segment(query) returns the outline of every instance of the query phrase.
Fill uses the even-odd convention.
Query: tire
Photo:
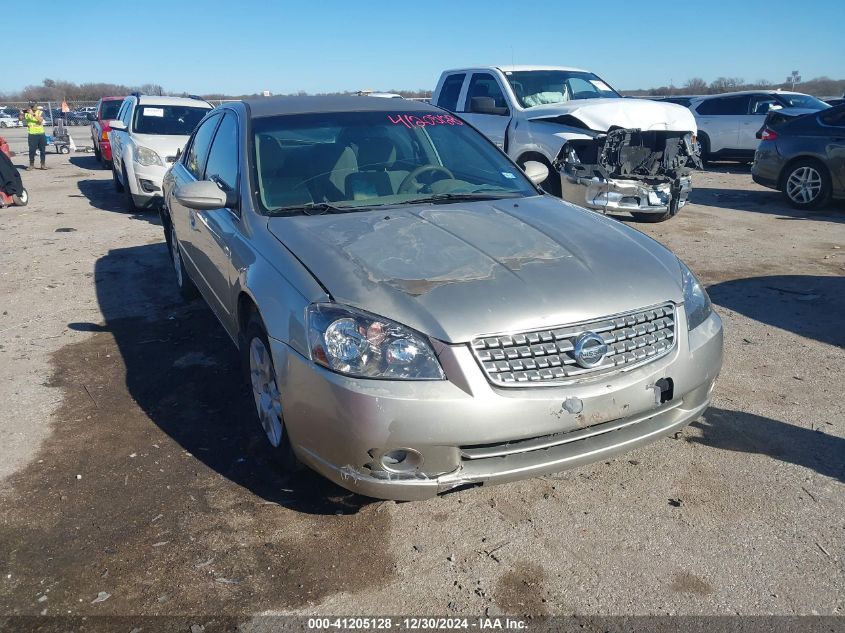
[[[783,172],[781,179],[781,189],[790,205],[795,208],[804,210],[817,208],[826,204],[831,198],[831,181],[829,173],[824,165],[814,159],[801,159],[790,164]]]
[[[121,193],[125,190],[119,179],[113,165],[112,166],[112,174],[114,187],[116,192]]]
[[[12,199],[16,207],[17,206],[26,206],[28,203],[28,192],[25,188],[20,195],[12,195]]]
[[[657,223],[665,221],[672,217],[671,213],[668,211],[662,214],[631,212],[632,217],[639,222],[646,223]]]
[[[60,151],[61,154],[69,154],[70,152],[70,148],[67,146],[63,146],[65,145],[61,146]]]
[[[125,206],[131,211],[137,211],[139,210],[137,206],[134,201],[129,184],[128,174],[124,165],[122,169],[123,183],[124,181],[123,189]]]
[[[294,454],[284,422],[283,408],[276,378],[276,374],[267,334],[262,321],[257,313],[253,312],[249,319],[241,350],[244,368],[253,398],[255,417],[267,440],[268,445],[273,454],[274,459],[284,472],[291,473],[301,469],[301,464]]]
[[[710,147],[711,147],[709,138],[706,133],[698,132],[698,140],[700,155],[700,159],[703,166],[707,166],[709,162],[710,158]]]
[[[182,258],[181,251],[172,222],[168,222],[169,238],[167,241],[176,278],[177,287],[182,298],[186,301],[192,300],[198,296],[198,290],[186,272]]]
[[[0,128],[6,128],[7,126],[8,125],[4,122],[6,121],[0,121]]]
[[[98,162],[103,162],[103,159],[102,154],[97,144],[95,144],[93,150],[95,158]]]

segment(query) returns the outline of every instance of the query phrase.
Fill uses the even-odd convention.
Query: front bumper
[[[337,484],[364,495],[386,499],[409,500],[427,498],[464,485],[499,483],[551,473],[609,457],[674,432],[700,416],[707,407],[722,361],[722,326],[715,312],[699,327],[687,336],[685,315],[678,308],[678,343],[671,354],[632,370],[558,386],[516,388],[491,386],[467,345],[439,345],[438,353],[448,381],[412,382],[355,379],[330,372],[300,356],[281,341],[270,340],[285,407],[285,421],[294,450],[301,460]],[[419,458],[405,471],[382,458],[387,452],[406,449]],[[672,399],[662,404],[656,395],[655,382],[670,377],[674,391]]]
[[[597,176],[587,177],[576,175],[565,169],[561,174],[562,192],[563,199],[577,205],[606,213],[623,212],[621,211],[662,215],[672,210],[672,182],[668,181],[655,185],[650,185],[637,180],[605,179]],[[692,187],[690,176],[678,178],[678,199],[676,211],[685,205]]]
[[[171,165],[162,166],[156,165],[146,166],[133,162],[131,167],[132,171],[127,174],[130,181],[129,187],[136,205],[140,207],[150,207],[160,203],[163,199],[163,192],[162,187],[164,176]]]

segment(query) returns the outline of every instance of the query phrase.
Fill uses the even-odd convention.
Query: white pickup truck
[[[581,206],[609,213],[625,211],[644,221],[662,221],[674,215],[685,204],[691,187],[690,168],[699,164],[695,139],[697,129],[693,115],[687,108],[675,104],[623,97],[596,75],[588,71],[570,68],[546,66],[490,66],[443,71],[432,97],[432,103],[458,114],[493,141],[521,166],[530,161],[542,162],[549,170],[549,177],[542,185],[545,190]]]

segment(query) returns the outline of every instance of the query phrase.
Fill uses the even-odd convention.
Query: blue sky
[[[149,0],[116,3],[85,0],[81,6],[48,0],[45,6],[63,7],[55,12],[45,10],[36,35],[11,64],[3,64],[0,92],[14,91],[48,77],[78,82],[103,81],[133,85],[156,83],[168,90],[194,93],[311,92],[363,89],[432,89],[442,69],[458,66],[517,63],[568,65],[591,69],[619,89],[656,87],[698,76],[710,81],[721,75],[780,82],[795,68],[807,79],[823,75],[845,79],[845,39],[841,0],[807,0],[799,5],[785,0],[684,1],[640,3],[613,0],[573,2],[554,0],[526,2],[407,0],[279,2],[244,0],[189,2]],[[9,21],[6,34],[16,41],[31,37],[24,21]]]

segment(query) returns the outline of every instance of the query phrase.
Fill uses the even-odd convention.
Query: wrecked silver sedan
[[[240,350],[251,384],[257,418],[282,465],[291,469],[301,462],[350,490],[380,498],[420,499],[458,488],[536,476],[599,460],[673,433],[702,414],[708,405],[722,359],[722,327],[704,289],[689,269],[666,248],[631,228],[544,194],[534,184],[548,177],[546,166],[528,163],[524,173],[490,142],[455,116],[425,104],[374,98],[264,98],[226,104],[206,116],[165,179],[162,218],[179,288],[187,297],[199,291]]]
[[[702,168],[694,136],[691,132],[651,131],[618,128],[594,138],[569,140],[564,144],[553,165],[561,173],[563,199],[588,208],[612,213],[629,212],[640,221],[659,222],[674,216],[686,203],[691,187],[691,170],[695,167]]]

